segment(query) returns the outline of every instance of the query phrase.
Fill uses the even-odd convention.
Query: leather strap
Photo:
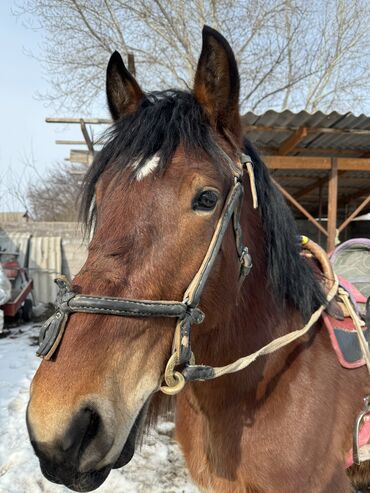
[[[203,320],[203,314],[198,308],[192,309],[185,303],[181,302],[165,301],[131,300],[119,298],[76,294],[73,290],[68,280],[63,276],[54,279],[59,289],[55,303],[56,307],[56,311],[43,325],[40,333],[39,342],[40,345],[36,354],[46,359],[50,359],[60,341],[70,313],[88,313],[135,317],[170,317],[182,319],[186,318],[189,323],[201,323],[197,321]]]
[[[217,257],[227,229],[231,219],[240,206],[243,199],[243,190],[242,185],[239,180],[235,177],[233,186],[229,193],[225,203],[223,211],[218,222],[206,254],[200,267],[184,294],[184,300],[191,306],[196,306],[200,303],[200,298],[207,280]],[[238,254],[239,252],[238,244],[241,244],[241,228],[239,222],[238,217],[234,225]]]

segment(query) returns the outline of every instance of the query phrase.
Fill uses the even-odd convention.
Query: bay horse
[[[192,329],[192,345],[196,361],[219,367],[253,352],[272,340],[302,326],[324,300],[320,285],[307,260],[300,255],[295,222],[284,200],[271,181],[266,167],[250,143],[244,139],[239,111],[239,76],[235,57],[227,41],[217,31],[204,26],[202,47],[192,91],[175,90],[145,94],[125,67],[119,54],[115,52],[108,63],[106,84],[108,104],[114,122],[108,138],[89,171],[84,184],[82,212],[87,225],[94,228],[86,262],[72,283],[73,293],[82,293],[80,300],[104,299],[105,308],[72,313],[63,324],[64,332],[52,357],[43,360],[32,382],[27,417],[29,436],[45,477],[76,491],[92,491],[104,482],[112,468],[122,467],[131,460],[145,423],[159,413],[164,401],[174,399],[158,393],[171,352],[176,324],[168,310],[181,310],[181,298],[203,262],[234,181],[242,151],[252,160],[258,208],[253,207],[252,183],[245,172],[238,180],[245,192],[237,224],[227,226],[199,303],[204,315]],[[305,336],[271,354],[259,358],[245,370],[212,380],[188,382],[176,397],[176,434],[192,478],[201,491],[221,493],[350,493],[352,481],[359,487],[370,483],[369,463],[350,468],[351,481],[344,468],[344,456],[351,447],[351,435],[355,417],[362,407],[362,399],[370,390],[366,369],[344,370],[338,363],[321,320]],[[240,281],[240,259],[235,249],[237,230],[248,247],[254,267],[241,285]],[[134,317],[129,300],[150,300]],[[163,316],[149,316],[145,310],[163,309]],[[119,299],[115,311],[105,307]],[[128,316],[122,316],[122,306],[126,303]],[[66,287],[63,296],[71,295]]]

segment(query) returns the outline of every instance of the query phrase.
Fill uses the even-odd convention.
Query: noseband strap
[[[167,364],[164,377],[167,386],[161,387],[162,391],[169,394],[177,393],[183,386],[186,380],[200,380],[212,378],[213,368],[194,364],[194,357],[191,350],[190,335],[192,325],[202,323],[204,319],[204,314],[198,306],[206,283],[211,272],[231,220],[234,229],[236,249],[240,263],[240,283],[248,275],[252,267],[252,260],[247,248],[243,242],[240,218],[244,195],[242,182],[243,170],[247,168],[250,180],[254,205],[257,203],[255,191],[251,160],[249,156],[241,155],[240,162],[230,167],[233,173],[233,184],[227,197],[206,254],[199,269],[185,292],[183,302],[173,301],[139,300],[80,294],[75,293],[66,278],[60,277],[56,279],[59,290],[56,300],[56,312],[43,324],[40,334],[40,345],[36,354],[45,359],[50,359],[59,345],[66,327],[69,315],[73,313],[89,313],[130,317],[172,317],[178,319],[175,331],[172,355]],[[181,372],[175,370],[180,364],[183,368]]]
[[[58,337],[58,344],[66,322],[70,313],[89,313],[122,316],[133,317],[170,317],[177,318],[181,320],[188,316],[194,324],[202,312],[198,308],[189,313],[189,306],[182,302],[168,301],[131,300],[120,298],[78,294],[73,291],[69,282],[65,276],[59,276],[55,281],[59,289],[55,302],[56,310],[54,314],[43,324],[40,334],[40,345],[36,354],[47,359],[51,357],[55,349],[54,344]]]

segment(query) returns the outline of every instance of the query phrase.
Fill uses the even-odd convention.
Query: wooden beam
[[[49,117],[44,120],[48,123],[55,123],[76,124],[80,124],[81,120],[81,118],[67,118],[61,117],[63,118],[55,117]],[[83,121],[87,124],[111,124],[113,123],[111,119],[97,118],[83,118]]]
[[[332,158],[331,170],[329,178],[328,195],[328,232],[327,249],[329,252],[333,250],[335,246],[336,233],[337,221],[337,212],[338,190],[338,162],[337,158]]]
[[[309,134],[318,134],[316,133],[330,134],[345,135],[343,134],[352,135],[357,135],[370,136],[370,130],[365,129],[339,128],[315,127],[306,127]],[[291,132],[297,130],[302,127],[284,127],[272,126],[250,125],[244,122],[243,125],[243,129],[248,132],[275,132],[279,133],[284,132]],[[243,123],[243,117],[242,118]]]
[[[370,201],[370,193],[364,200],[340,226],[339,225],[338,231],[339,233],[344,230],[351,221],[363,210]]]
[[[319,223],[322,219],[322,206],[323,202],[322,191],[323,187],[321,184],[319,187],[319,206],[318,219]],[[321,239],[321,231],[318,231],[318,242],[320,245]]]
[[[343,156],[355,157],[364,158],[370,158],[370,152],[365,154],[364,153],[364,149],[342,149],[328,148],[306,147],[302,147],[298,146],[294,148],[294,153],[304,153],[308,155],[314,155],[318,156],[329,157],[335,155],[336,157]],[[259,145],[256,141],[256,146],[261,154],[274,155],[279,155],[279,148],[275,147]]]
[[[360,158],[338,158],[338,170],[357,171],[370,171],[370,159]]]
[[[294,131],[292,135],[283,142],[280,146],[278,150],[278,154],[281,155],[286,155],[293,150],[300,141],[306,137],[308,133],[307,128],[303,127]]]
[[[94,153],[94,148],[93,143],[87,130],[86,125],[83,119],[81,119],[80,122],[80,127],[85,140],[85,141],[90,153],[93,155]]]
[[[55,140],[55,144],[60,145],[81,145],[86,146],[86,141],[84,140]],[[96,146],[100,146],[104,145],[105,142],[101,140],[99,140],[95,142],[93,140],[93,145]]]
[[[320,158],[314,157],[292,156],[264,156],[264,160],[270,169],[330,169],[330,158],[328,157]],[[370,160],[369,162],[369,168],[370,166]]]
[[[67,160],[74,163],[77,163],[89,165],[93,162],[93,157],[89,151],[85,150],[71,150],[70,152],[70,156]]]
[[[128,70],[135,78],[136,74],[135,61],[134,54],[132,53],[128,53],[127,57],[128,59]]]
[[[299,153],[307,152],[311,154],[320,155],[326,154],[340,156],[364,157],[370,157],[370,156],[364,156],[364,149],[343,149],[327,148],[305,147],[296,147],[293,152],[301,152]]]
[[[85,140],[77,141],[79,140],[57,140],[56,139],[55,144],[62,145],[86,145],[86,144]]]
[[[87,170],[83,171],[85,170],[69,170],[69,174],[72,175],[77,175],[75,176],[79,175],[83,176],[85,175]]]
[[[275,185],[278,189],[284,196],[287,200],[293,204],[312,224],[314,224],[317,229],[327,236],[328,234],[327,232],[310,213],[294,199],[294,197],[287,192],[277,181],[272,178],[272,180]]]
[[[264,156],[264,160],[270,169],[306,169],[331,170],[331,157],[297,156],[269,156]],[[337,158],[337,162],[338,170],[345,171],[370,171],[370,159],[354,158]]]

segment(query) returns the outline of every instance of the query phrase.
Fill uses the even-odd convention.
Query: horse
[[[260,357],[245,370],[212,379],[203,378],[183,382],[175,398],[159,393],[173,349],[176,326],[171,310],[193,318],[191,358],[209,367],[228,364],[301,327],[326,300],[317,274],[301,254],[294,219],[257,151],[244,136],[239,111],[239,75],[235,56],[224,36],[206,25],[202,34],[202,47],[192,91],[170,90],[145,94],[116,51],[108,62],[106,84],[107,102],[114,122],[105,143],[88,172],[83,185],[82,218],[92,231],[87,260],[63,296],[79,298],[80,308],[58,327],[57,346],[51,356],[42,361],[32,381],[27,416],[29,436],[45,477],[76,491],[91,491],[103,483],[112,469],[122,467],[130,461],[147,423],[151,424],[165,406],[175,404],[176,435],[192,479],[202,492],[232,493],[350,493],[353,484],[360,488],[370,483],[369,462],[351,468],[347,475],[343,457],[350,449],[353,423],[370,388],[366,369],[345,370],[338,364],[321,318],[304,336],[274,352]],[[238,186],[243,192],[237,223],[228,222],[200,297],[199,310],[171,300],[181,299],[205,258],[232,188]],[[248,248],[249,267],[244,280],[240,281],[241,257],[235,247],[237,235]],[[249,155],[255,178],[239,173],[241,153]],[[174,386],[180,385],[181,360],[172,363]],[[189,326],[180,341],[189,358]]]

